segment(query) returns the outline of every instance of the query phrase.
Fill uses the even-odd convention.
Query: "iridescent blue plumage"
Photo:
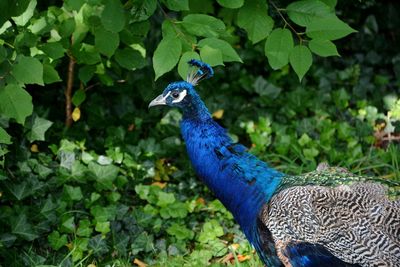
[[[197,174],[232,214],[241,227],[246,236],[256,249],[263,262],[269,266],[313,267],[318,266],[377,266],[382,263],[391,263],[384,266],[399,266],[400,262],[400,220],[399,203],[388,200],[383,187],[374,184],[358,183],[348,186],[333,187],[346,182],[366,182],[367,178],[353,175],[339,168],[324,168],[308,174],[297,176],[288,176],[274,169],[247,152],[245,147],[232,141],[224,129],[215,122],[194,87],[200,81],[213,76],[213,69],[208,65],[196,59],[188,62],[193,68],[189,73],[187,81],[174,82],[167,86],[163,93],[152,101],[148,106],[165,105],[179,108],[184,112],[180,126],[190,160]],[[368,238],[364,237],[364,233],[369,233]],[[378,246],[381,252],[375,252]]]

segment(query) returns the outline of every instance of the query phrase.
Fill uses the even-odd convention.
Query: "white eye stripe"
[[[180,92],[179,97],[179,98],[173,100],[172,103],[178,103],[182,101],[185,97],[187,94],[187,90],[184,90]],[[171,93],[172,92],[168,92],[167,96],[166,97]]]

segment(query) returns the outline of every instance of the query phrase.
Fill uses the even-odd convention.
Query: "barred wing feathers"
[[[286,266],[298,266],[296,261],[290,254],[293,249],[304,249],[306,243],[309,249],[322,247],[339,259],[347,263],[365,267],[380,266],[400,266],[400,202],[388,199],[388,186],[378,183],[373,183],[366,177],[352,175],[345,170],[336,168],[326,168],[306,175],[310,177],[298,176],[298,179],[317,181],[315,177],[320,176],[324,177],[335,176],[338,184],[340,180],[349,182],[349,185],[341,185],[325,186],[317,185],[295,186],[289,187],[288,184],[265,205],[260,215],[260,220],[270,230],[279,257]],[[327,184],[329,179],[322,183]]]

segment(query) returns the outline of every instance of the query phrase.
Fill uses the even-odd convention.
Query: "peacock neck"
[[[188,155],[197,174],[216,196],[233,215],[251,242],[255,242],[254,237],[254,231],[257,217],[262,205],[270,199],[281,181],[282,174],[273,169],[246,152],[243,146],[234,144],[224,129],[214,122],[207,111],[208,116],[193,116],[193,114],[185,114],[181,123],[181,131],[186,144]]]

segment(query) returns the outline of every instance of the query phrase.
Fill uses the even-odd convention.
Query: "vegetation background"
[[[67,0],[63,1],[1,0],[0,5],[0,266],[198,266],[261,266],[260,262],[231,216],[195,176],[185,155],[185,148],[179,133],[180,111],[163,109],[147,110],[148,102],[161,92],[169,82],[182,79],[187,71],[186,60],[199,57],[215,67],[215,77],[197,87],[217,122],[228,129],[233,138],[248,146],[250,151],[280,170],[292,174],[314,170],[319,162],[324,161],[347,168],[356,173],[400,180],[399,162],[400,158],[400,5],[398,1],[349,1],[323,0],[286,1],[238,0]]]

